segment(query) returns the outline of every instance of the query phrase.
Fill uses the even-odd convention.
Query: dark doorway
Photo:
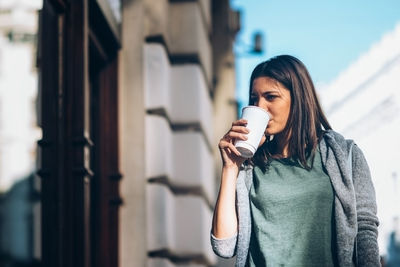
[[[41,154],[39,175],[42,179],[42,258],[43,266],[69,266],[77,267],[118,266],[118,210],[122,201],[119,195],[119,181],[121,177],[118,167],[118,59],[119,41],[115,31],[115,25],[111,25],[104,8],[108,1],[100,0],[67,1],[61,0],[45,0],[41,11],[40,38],[40,75],[41,125],[44,137],[39,142]]]

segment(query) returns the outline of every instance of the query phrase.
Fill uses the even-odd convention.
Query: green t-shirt
[[[335,266],[333,238],[333,206],[334,198],[333,189],[329,177],[325,172],[322,165],[320,153],[316,150],[313,167],[309,172],[299,164],[287,159],[272,160],[265,174],[257,166],[254,168],[253,183],[250,193],[250,204],[252,220],[252,230],[248,260],[248,266],[308,266]]]

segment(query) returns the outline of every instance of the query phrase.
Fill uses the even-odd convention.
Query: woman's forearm
[[[239,170],[235,166],[230,168],[223,168],[222,171],[221,182],[217,200],[216,205],[214,210],[213,225],[212,234],[217,238],[223,239],[224,238],[228,238],[234,235],[237,231],[237,217],[235,204],[236,192],[236,182]]]

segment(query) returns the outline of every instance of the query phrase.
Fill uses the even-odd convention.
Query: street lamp
[[[251,44],[247,44],[240,40],[236,40],[236,47],[241,50],[235,52],[235,56],[238,57],[259,56],[265,52],[264,50],[263,33],[259,31],[256,32],[252,34]]]

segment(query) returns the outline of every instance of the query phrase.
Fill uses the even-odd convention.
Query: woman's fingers
[[[241,155],[240,153],[232,143],[224,140],[221,140],[219,145],[220,149],[225,150],[229,153],[232,153],[238,156],[242,156]]]
[[[240,156],[241,156],[241,154],[232,143],[229,143],[228,146],[232,153],[233,152],[235,155]]]
[[[241,120],[234,121],[232,124],[232,128],[234,126],[243,126],[247,125],[247,120],[243,119],[239,119]]]
[[[249,131],[246,127],[242,126],[232,126],[232,128],[226,133],[222,139],[225,140],[239,139],[243,140],[247,140],[246,134],[250,133],[249,132]]]
[[[249,129],[244,126],[232,126],[231,131],[243,133],[247,134],[249,133]]]
[[[232,131],[231,131],[229,132],[225,135],[226,138],[230,140],[235,139],[246,140],[249,138],[244,134]]]
[[[232,143],[236,140],[246,140],[249,138],[245,135],[240,133],[230,131],[219,141],[226,141]]]
[[[241,154],[236,148],[233,143],[234,140],[246,140],[249,138],[245,135],[249,133],[249,128],[248,130],[245,126],[247,125],[247,120],[243,119],[241,119],[232,123],[232,127],[231,128],[223,137],[220,141],[219,143],[219,147],[223,156],[223,158],[226,156],[231,155],[235,155],[239,157],[241,156]]]
[[[229,141],[222,139],[221,139],[219,143],[219,148],[222,149],[228,148],[228,145],[231,144]]]

